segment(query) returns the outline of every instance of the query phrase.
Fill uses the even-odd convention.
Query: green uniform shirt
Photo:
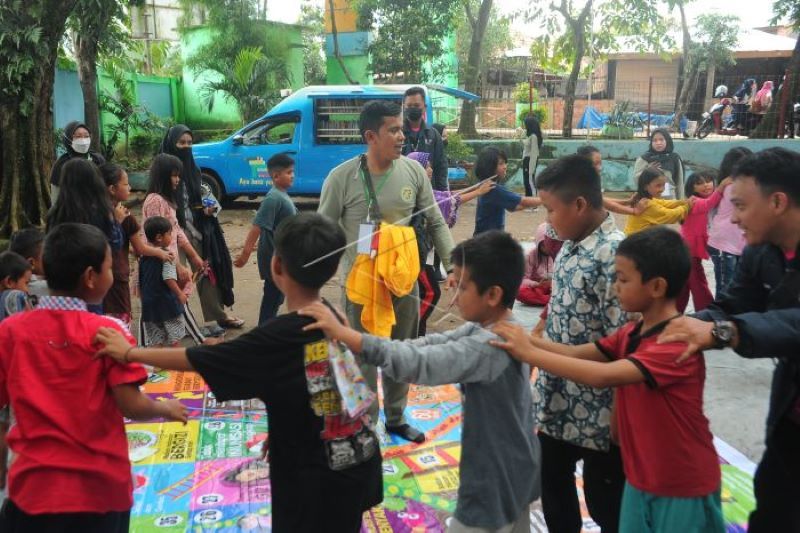
[[[384,182],[385,175],[371,176],[384,222],[408,226],[412,213],[423,212],[427,220],[429,232],[433,239],[434,247],[442,259],[446,269],[450,270],[450,255],[454,245],[451,234],[434,199],[431,183],[421,165],[402,155],[390,170],[388,177]],[[357,254],[356,242],[358,238],[359,225],[366,220],[368,212],[364,182],[360,170],[360,155],[339,165],[330,172],[323,184],[318,212],[339,223],[345,231],[348,245],[343,257],[342,265],[345,276],[349,273]]]

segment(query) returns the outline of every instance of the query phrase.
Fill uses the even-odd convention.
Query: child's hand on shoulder
[[[495,188],[497,184],[493,180],[489,179],[491,180],[486,180],[480,183],[476,189],[479,196],[483,196]]]
[[[185,406],[178,400],[166,400],[158,403],[161,411],[162,411],[162,417],[168,420],[177,421],[186,424],[188,421],[188,412]]]
[[[175,260],[175,256],[170,252],[168,250],[158,249],[158,253],[156,257],[163,262],[174,262]]]
[[[646,210],[651,200],[647,198],[643,198],[638,201],[634,207],[635,215],[638,216],[642,214]]]
[[[102,327],[98,329],[94,339],[95,344],[104,345],[96,354],[95,357],[107,356],[122,364],[127,363],[127,353],[133,348],[130,343],[121,332],[116,329],[109,327]]]
[[[733,178],[729,176],[724,179],[719,183],[718,188],[720,191],[724,191],[726,187],[727,187],[733,183]]]
[[[507,351],[513,357],[519,360],[526,361],[529,359],[534,347],[530,340],[529,333],[520,325],[511,323],[506,321],[503,321],[496,324],[491,328],[494,333],[499,336],[503,340],[489,340],[491,345]]]
[[[298,311],[298,315],[312,317],[316,321],[304,327],[303,331],[322,330],[326,336],[332,339],[341,339],[341,333],[349,327],[341,321],[328,306],[321,302],[316,302]]]

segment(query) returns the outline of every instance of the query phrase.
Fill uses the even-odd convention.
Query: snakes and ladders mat
[[[196,532],[271,532],[271,499],[268,464],[260,458],[260,451],[269,431],[263,404],[259,400],[219,402],[198,375],[192,372],[152,372],[143,390],[156,400],[177,399],[185,404],[190,413],[189,424],[155,420],[148,423],[130,423],[126,426],[135,489],[130,531],[139,533]],[[445,531],[456,504],[462,416],[460,391],[456,386],[429,387],[411,386],[407,415],[411,422],[427,434],[428,439],[423,445],[414,445],[382,433],[384,504],[365,514],[361,532],[388,533],[393,532],[416,533]],[[753,463],[722,441],[716,440],[723,476],[723,509],[729,533],[746,531],[747,516],[754,505],[752,490]],[[585,533],[600,531],[589,517],[582,499],[582,481],[578,472],[576,483],[581,498]],[[540,506],[537,502],[531,509],[531,531],[546,532]]]

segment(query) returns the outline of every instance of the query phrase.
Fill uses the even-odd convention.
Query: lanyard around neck
[[[382,219],[377,197],[395,168],[395,161],[392,161],[391,166],[377,185],[377,189],[374,187],[367,163],[365,154],[361,159],[360,172],[364,188],[365,198],[368,205],[368,216],[370,221],[377,223]]]

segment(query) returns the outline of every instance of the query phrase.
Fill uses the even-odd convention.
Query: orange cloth
[[[373,260],[369,254],[359,254],[349,274],[346,285],[347,298],[352,302],[363,306],[361,314],[361,324],[364,330],[377,336],[390,337],[393,326],[396,322],[391,296],[405,296],[413,290],[420,273],[419,253],[415,233],[412,227],[382,223],[380,227],[377,254]]]

